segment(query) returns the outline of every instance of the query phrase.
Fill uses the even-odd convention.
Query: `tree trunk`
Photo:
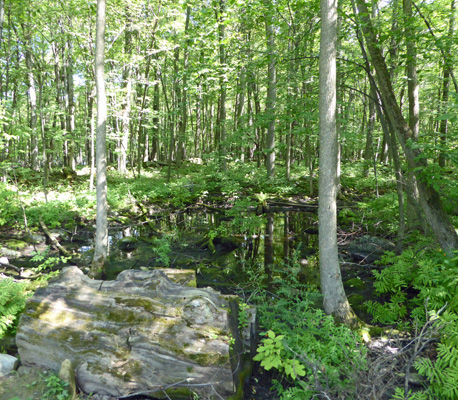
[[[105,33],[106,5],[105,0],[97,0],[96,44],[95,61],[95,69],[97,96],[97,121],[96,144],[97,184],[97,209],[96,232],[95,249],[93,262],[91,267],[90,276],[94,278],[104,275],[106,260],[108,253],[108,233],[107,210],[107,194],[106,135],[107,113],[107,104],[105,86],[104,61]]]
[[[376,105],[375,103],[377,95],[374,88],[372,84],[370,86],[369,107],[367,128],[365,149],[364,154],[365,165],[364,166],[364,175],[367,176],[369,172],[369,167],[372,162],[376,163],[373,152],[373,132],[375,124],[376,118]]]
[[[423,175],[423,169],[428,165],[422,154],[420,149],[412,148],[409,143],[414,139],[413,133],[403,116],[400,108],[397,102],[386,63],[384,59],[364,0],[357,0],[360,22],[377,76],[379,86],[385,109],[393,128],[396,132],[397,137],[404,151],[409,166],[415,173],[417,180],[419,195],[419,200],[427,221],[440,245],[445,252],[450,253],[455,249],[458,249],[458,237],[448,215],[444,211],[439,194],[432,185],[428,183]]]
[[[325,312],[332,315],[339,321],[352,325],[356,323],[356,318],[348,302],[343,286],[338,258],[337,235],[337,208],[336,201],[338,180],[337,173],[337,147],[336,110],[336,55],[337,33],[337,0],[321,0],[321,36],[319,66],[319,103],[320,125],[319,186],[319,251],[321,288]]]
[[[49,175],[48,169],[47,150],[45,130],[45,123],[43,109],[44,109],[43,100],[43,82],[41,77],[39,80],[39,99],[38,106],[40,110],[40,118],[41,134],[42,146],[43,168],[43,190],[45,197],[46,204],[48,200],[47,195],[48,175]]]
[[[33,71],[32,59],[31,50],[31,44],[30,33],[26,33],[26,48],[25,57],[27,69],[28,84],[28,88],[30,107],[31,114],[30,115],[31,141],[31,147],[30,158],[31,168],[38,171],[38,152],[37,127],[37,98],[36,94],[35,81]]]
[[[4,15],[4,10],[5,2],[4,0],[0,0],[0,49],[2,48],[3,34]]]
[[[220,7],[219,12],[218,32],[219,36],[219,58],[221,71],[220,72],[220,97],[219,120],[219,148],[220,166],[223,171],[227,170],[226,157],[226,97],[227,93],[226,82],[226,56],[224,40],[225,40],[225,23],[224,19],[225,9],[225,0],[220,0],[219,3]]]
[[[75,170],[76,166],[75,157],[75,140],[74,136],[75,128],[75,116],[74,93],[73,71],[72,50],[71,52],[72,46],[70,42],[67,43],[66,70],[67,94],[68,103],[67,104],[67,128],[68,138],[67,140],[68,146],[67,167],[71,169],[71,170]]]
[[[122,105],[122,119],[121,128],[122,134],[120,142],[120,147],[118,151],[118,170],[121,172],[127,172],[127,152],[130,129],[131,96],[132,94],[131,63],[132,51],[132,33],[130,16],[128,16],[128,21],[125,33],[125,38],[124,49],[127,59],[126,63],[123,70],[123,87],[125,91],[124,95],[125,95]]]
[[[268,124],[265,147],[264,149],[266,157],[266,166],[268,178],[273,178],[275,175],[275,140],[276,98],[276,67],[275,44],[275,36],[273,24],[272,5],[270,1],[264,0],[266,33],[268,64],[268,81],[266,109]]]
[[[93,91],[92,89],[88,96],[88,115],[90,126],[90,177],[89,190],[92,192],[94,189],[95,167],[95,161],[94,130],[95,132],[94,125],[94,115],[93,108],[94,98]]]
[[[448,100],[449,96],[449,88],[450,78],[452,74],[453,63],[451,51],[451,46],[453,38],[455,15],[455,0],[451,0],[451,5],[449,27],[448,37],[445,43],[443,66],[442,98],[441,105],[442,113],[447,113]],[[448,118],[442,117],[439,128],[440,136],[440,141],[442,149],[445,149],[447,142]],[[446,154],[442,150],[439,155],[439,164],[441,168],[445,167]]]
[[[408,86],[409,127],[412,132],[412,140],[416,142],[419,137],[420,122],[419,115],[419,88],[416,69],[417,60],[415,44],[415,34],[413,29],[412,0],[403,0],[404,26],[404,34],[406,45],[407,56],[406,71]],[[407,213],[409,225],[415,227],[421,225],[422,217],[418,211],[418,186],[414,172],[410,170],[407,177],[407,187],[410,193],[407,203]]]
[[[159,85],[158,80],[159,82],[158,70],[156,69],[155,77],[156,81],[154,88],[153,103],[153,124],[151,142],[150,160],[154,160],[159,159],[159,154],[158,156],[159,151],[158,147],[159,137],[159,127],[160,121],[159,117],[160,109],[160,100]]]

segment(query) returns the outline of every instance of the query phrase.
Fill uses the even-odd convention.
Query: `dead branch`
[[[54,238],[49,230],[41,217],[40,218],[39,223],[42,229],[45,234],[56,248],[65,256],[67,257],[71,257],[73,255],[61,245],[56,238]]]

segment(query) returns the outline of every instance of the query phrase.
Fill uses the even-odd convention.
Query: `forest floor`
[[[256,174],[242,173],[239,182],[223,176],[210,176],[200,172],[207,181],[199,187],[203,178],[182,176],[178,182],[153,181],[151,176],[127,182],[124,177],[112,176],[108,179],[111,186],[110,209],[110,224],[124,226],[145,224],[149,225],[159,211],[188,215],[198,210],[214,213],[230,224],[245,223],[240,229],[252,229],[251,220],[243,217],[246,212],[231,212],[231,207],[240,205],[240,210],[248,210],[258,218],[264,217],[267,212],[287,211],[308,213],[313,216],[312,223],[306,230],[317,238],[317,204],[316,199],[300,195],[308,188],[308,182],[300,178],[290,181],[282,187],[280,183],[244,182],[247,176],[257,178]],[[392,181],[379,182],[379,194],[375,196],[368,183],[356,177],[344,180],[339,202],[338,233],[343,281],[359,279],[367,283],[365,292],[373,292],[373,271],[385,268],[353,261],[345,251],[349,243],[359,237],[368,235],[395,240],[397,228],[397,207],[395,195],[388,190]],[[47,224],[68,232],[85,231],[86,238],[92,239],[95,219],[95,193],[77,189],[81,185],[87,185],[87,176],[76,176],[72,182],[56,180],[53,185],[60,188],[48,196],[48,202],[45,206],[39,187],[24,193],[18,202],[19,192],[4,191],[3,215],[11,216],[13,223],[9,226],[5,223],[2,230],[6,237],[23,229],[22,222],[27,214],[27,221],[36,233],[42,234],[38,222],[42,218]],[[395,383],[404,386],[405,367],[414,359],[408,349],[402,350],[405,343],[402,338],[397,344],[384,343],[384,349],[399,351],[399,356],[388,355],[383,351],[375,350],[368,353],[368,362],[385,377],[357,377],[361,382],[361,399],[369,398],[362,391],[364,385],[378,389],[385,379],[394,388]],[[0,400],[54,400],[56,397],[46,397],[50,389],[44,385],[44,371],[33,371],[26,374],[15,374],[6,378],[0,378]],[[287,387],[294,386],[294,382],[285,383],[284,373],[267,371],[256,363],[246,389],[245,400],[273,400],[280,397],[272,387],[276,379]],[[386,392],[382,388],[379,399],[388,399],[395,389]],[[419,239],[413,234],[412,239],[406,236],[406,248]],[[433,360],[437,356],[431,345],[427,356]],[[300,235],[289,235],[288,241],[301,241]],[[165,233],[163,226],[151,238],[158,238]],[[89,395],[92,400],[114,400]],[[404,290],[410,298],[417,294],[408,290]],[[361,293],[365,301],[370,293]],[[54,249],[48,256],[59,255]],[[86,246],[87,242],[80,242],[77,246]],[[349,298],[356,298],[349,289]],[[409,389],[417,384],[408,382]],[[397,365],[392,365],[389,360],[394,360]],[[384,302],[390,298],[385,294]],[[223,269],[216,269],[222,275]],[[316,260],[314,253],[310,259]],[[195,237],[197,231],[191,231]],[[420,379],[419,387],[423,387]],[[43,269],[45,273],[51,270]]]

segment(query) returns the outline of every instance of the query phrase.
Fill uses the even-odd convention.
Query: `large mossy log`
[[[17,333],[17,344],[22,363],[28,366],[37,366],[58,371],[63,360],[70,359],[75,366],[78,385],[83,392],[122,397],[138,393],[151,395],[157,398],[188,399],[194,391],[201,399],[226,399],[240,396],[250,368],[254,322],[254,309],[251,313],[250,323],[243,333],[239,333],[237,297],[222,295],[210,288],[202,289],[181,285],[173,282],[160,270],[148,271],[128,270],[121,273],[115,281],[91,280],[76,267],[68,267],[45,288],[39,289],[29,301],[21,318]]]

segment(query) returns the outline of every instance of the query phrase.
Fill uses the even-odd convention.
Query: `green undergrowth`
[[[32,279],[17,280],[0,274],[0,339],[7,334],[15,333],[19,318],[25,307],[27,298],[31,296],[35,290],[47,284],[47,281],[58,274],[59,270],[57,266],[61,266],[67,263],[68,259],[67,257],[51,255],[48,247],[44,251],[36,253],[29,261],[37,266],[30,269],[37,274],[37,278]]]
[[[346,326],[338,324],[320,308],[321,296],[316,286],[304,283],[300,276],[299,252],[295,252],[286,265],[283,263],[273,266],[269,277],[262,277],[253,265],[244,267],[251,270],[253,282],[250,287],[249,301],[257,305],[259,320],[262,330],[260,343],[255,360],[260,362],[261,367],[269,371],[277,371],[273,375],[273,387],[281,399],[315,399],[322,391],[332,398],[345,398],[351,398],[356,389],[358,374],[354,371],[363,371],[367,368],[365,355],[366,350],[361,337]],[[258,283],[263,281],[267,283],[263,286]]]
[[[435,324],[438,342],[436,349],[437,355],[432,358],[423,356],[415,360],[414,365],[418,372],[426,377],[429,384],[424,390],[415,394],[415,399],[458,399],[458,252],[452,256],[447,255],[436,246],[432,246],[427,240],[418,238],[417,244],[406,250],[400,256],[388,252],[379,263],[388,266],[380,271],[374,270],[376,280],[374,287],[379,296],[385,296],[386,302],[367,302],[368,311],[373,315],[374,321],[384,324],[389,324],[400,330],[405,331],[418,335],[418,327],[415,333],[414,328],[428,324]],[[397,389],[396,399],[410,395],[402,389]]]
[[[264,170],[257,167],[256,163],[229,163],[227,171],[222,171],[216,163],[210,162],[206,165],[184,164],[180,170],[173,169],[171,179],[167,182],[167,169],[145,169],[140,177],[129,172],[123,174],[109,168],[108,175],[108,203],[111,211],[130,209],[139,203],[157,205],[169,208],[181,208],[195,203],[204,202],[226,204],[242,197],[250,197],[263,192],[268,197],[304,196],[300,178],[306,173],[303,167],[293,169],[290,181],[286,180],[283,166],[278,166],[276,178],[268,179]],[[24,211],[29,228],[38,227],[40,216],[48,227],[65,227],[72,228],[72,224],[79,221],[94,220],[96,215],[96,191],[89,191],[89,178],[88,171],[76,171],[80,174],[75,179],[53,178],[48,182],[46,197],[43,190],[41,175],[22,166],[14,175],[10,175],[6,183],[0,183],[0,227],[25,229]]]
[[[226,206],[241,198],[257,200],[257,196],[262,196],[266,199],[296,197],[305,198],[308,191],[308,172],[303,165],[292,166],[290,180],[285,179],[285,167],[279,162],[275,178],[267,178],[264,168],[259,168],[255,162],[246,163],[234,162],[228,163],[228,169],[224,172],[215,161],[208,161],[207,165],[185,164],[178,170],[172,169],[171,181],[167,181],[167,168],[145,168],[141,176],[133,175],[132,172],[120,173],[113,169],[108,169],[108,202],[111,212],[130,210],[139,203],[170,208],[180,208],[200,202],[214,203]],[[38,222],[41,216],[48,227],[62,227],[73,228],[76,223],[94,220],[96,215],[96,191],[89,191],[89,180],[88,169],[78,171],[69,179],[57,174],[51,175],[47,188],[47,196],[44,195],[41,175],[23,167],[15,169],[15,176],[10,174],[7,183],[0,183],[0,226],[24,229],[24,210],[30,228],[38,227]],[[361,180],[356,177],[356,168],[346,164],[342,180],[345,196],[349,198],[356,192],[370,193],[374,191],[373,179],[369,178]],[[362,211],[367,223],[372,223],[371,216],[383,211],[386,215],[383,220],[396,221],[392,216],[394,205],[391,197],[385,200],[377,200]],[[354,216],[342,216],[349,222],[362,220],[358,210]],[[390,210],[385,212],[383,206],[390,205]],[[317,185],[318,176],[313,176],[314,184]],[[388,178],[384,185],[390,185]]]
[[[13,279],[8,277],[0,277],[0,339],[6,334],[15,331],[18,322],[18,318],[24,309],[27,299],[31,294],[26,282],[17,282]]]

